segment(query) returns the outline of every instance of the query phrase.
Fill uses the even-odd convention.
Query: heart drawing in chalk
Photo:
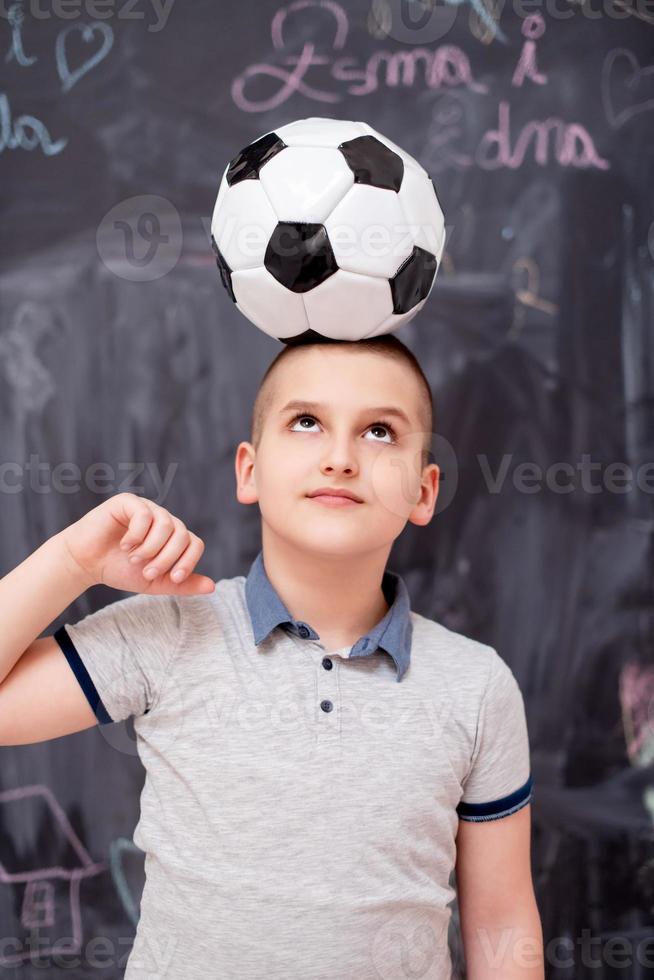
[[[602,72],[602,98],[607,118],[612,128],[617,129],[638,113],[654,108],[654,66],[641,67],[635,54],[628,49],[620,48],[611,51],[605,56]],[[620,103],[621,108],[616,107],[616,102]]]
[[[112,29],[109,25],[102,23],[94,24],[78,24],[70,25],[57,36],[56,45],[56,59],[57,69],[62,85],[62,91],[67,92],[86,74],[104,59],[113,46],[114,34]],[[94,43],[96,34],[101,36],[101,43],[99,48],[85,61],[72,71],[70,67],[66,47],[68,37],[75,31],[81,32],[82,40],[87,43]]]

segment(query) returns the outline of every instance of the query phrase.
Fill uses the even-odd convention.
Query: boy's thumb
[[[186,595],[209,594],[215,590],[215,582],[210,577],[192,572],[183,582],[177,584],[168,579],[166,583],[166,590],[167,594]]]

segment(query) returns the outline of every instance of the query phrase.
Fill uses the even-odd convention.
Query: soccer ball
[[[431,176],[411,155],[363,122],[314,117],[293,122],[265,134],[240,151],[225,168],[212,215],[211,242],[223,284],[239,310],[263,332],[287,344],[323,338],[354,341],[389,333],[411,320],[426,303],[437,273],[445,242],[444,218]]]

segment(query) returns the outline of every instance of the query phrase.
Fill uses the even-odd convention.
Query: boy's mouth
[[[322,487],[313,491],[307,495],[310,499],[314,499],[332,506],[344,506],[363,503],[362,499],[352,491],[347,490],[343,488],[329,487]]]
[[[355,501],[348,497],[325,494],[319,494],[308,498],[331,507],[338,507],[359,506],[361,502],[359,501]]]

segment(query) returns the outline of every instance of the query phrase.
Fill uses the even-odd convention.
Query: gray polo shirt
[[[128,596],[54,633],[101,725],[133,716],[137,749],[146,771],[134,841],[145,853],[146,878],[136,936],[124,976],[129,980],[198,980],[207,976],[236,980],[391,980],[414,974],[426,980],[449,980],[452,971],[448,947],[458,820],[496,820],[523,808],[532,798],[528,733],[522,696],[512,671],[495,650],[412,611],[403,578],[387,569],[381,583],[390,608],[377,625],[350,648],[327,651],[311,624],[294,620],[269,581],[260,552],[246,576],[221,579],[210,596]]]

